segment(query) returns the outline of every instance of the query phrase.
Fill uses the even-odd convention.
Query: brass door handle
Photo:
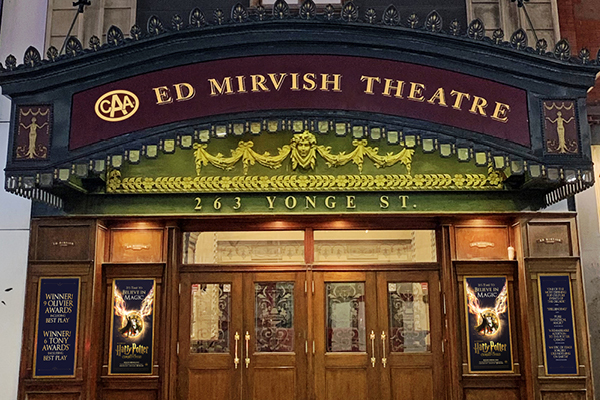
[[[240,336],[238,332],[236,332],[234,337],[235,339],[235,350],[234,363],[235,369],[237,369],[239,364],[240,360],[238,356],[238,343],[240,339]]]
[[[386,368],[387,361],[386,354],[386,336],[385,331],[382,331],[381,337],[382,345],[382,360],[381,358],[383,368]]]
[[[376,363],[375,350],[375,343],[374,345],[375,338],[375,334],[373,330],[372,331],[370,335],[370,336],[372,351],[372,355],[371,359],[372,367],[374,368]]]
[[[250,363],[249,352],[249,347],[250,335],[248,331],[247,331],[245,335],[245,348],[246,352],[245,363],[246,368],[248,368]]]

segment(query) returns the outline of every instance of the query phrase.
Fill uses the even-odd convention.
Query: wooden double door
[[[365,271],[339,272],[294,271],[281,272],[185,273],[181,278],[179,345],[179,399],[226,400],[401,400],[443,399],[441,323],[438,271],[383,272]]]

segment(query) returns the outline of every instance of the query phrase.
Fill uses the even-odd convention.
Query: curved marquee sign
[[[238,200],[287,194],[298,199],[341,192],[348,196],[412,196],[418,211],[440,209],[414,197],[437,190],[441,201],[456,192],[478,192],[482,200],[496,199],[511,209],[534,208],[563,199],[593,185],[589,127],[586,123],[585,96],[600,67],[585,51],[573,59],[567,41],[558,41],[553,52],[529,47],[525,31],[516,31],[507,42],[485,36],[481,21],[472,22],[467,32],[453,24],[445,31],[436,12],[429,15],[422,30],[352,19],[343,10],[340,18],[327,14],[308,22],[302,17],[244,18],[168,29],[152,16],[145,34],[135,27],[127,39],[117,27],[110,27],[105,45],[94,40],[86,50],[76,38],[69,38],[64,56],[49,50],[45,61],[33,46],[26,50],[22,66],[10,55],[0,73],[1,90],[14,101],[4,186],[8,191],[39,200],[71,212],[77,206],[95,201],[101,214],[111,203],[121,212],[125,199],[136,199],[132,204],[144,203],[144,195],[153,193],[168,206],[175,199],[191,197],[203,211],[211,196],[233,195],[233,208]],[[379,210],[386,202],[361,201]],[[400,206],[415,209],[408,200]]]
[[[76,149],[128,133],[180,121],[214,115],[269,110],[338,110],[376,113],[417,119],[468,130],[506,140],[525,147],[530,147],[527,95],[524,90],[484,79],[436,68],[402,62],[359,57],[319,55],[285,55],[237,58],[186,65],[135,76],[80,92],[73,96],[70,149]]]

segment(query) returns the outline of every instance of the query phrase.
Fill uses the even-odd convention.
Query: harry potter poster
[[[155,284],[154,279],[114,279],[113,284],[113,290],[110,356],[109,365],[109,374],[151,374],[153,363],[153,339]]]
[[[467,339],[469,362],[469,372],[475,373],[480,372],[511,372],[513,368],[509,319],[508,286],[506,277],[464,277],[465,295],[465,307],[467,331]]]

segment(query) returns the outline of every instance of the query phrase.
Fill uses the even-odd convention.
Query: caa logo
[[[135,114],[139,107],[139,99],[134,93],[124,90],[114,90],[102,95],[97,101],[95,105],[95,111],[98,117],[109,122],[115,122],[122,121],[129,118]]]

